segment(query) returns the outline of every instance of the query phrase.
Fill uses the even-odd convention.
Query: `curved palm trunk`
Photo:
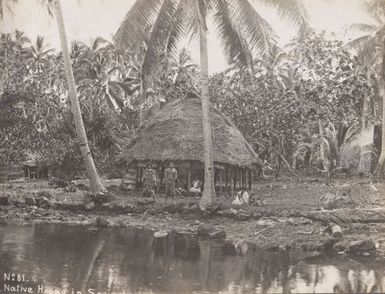
[[[383,98],[382,107],[382,131],[381,150],[380,157],[375,170],[374,173],[374,179],[375,181],[384,180],[385,176],[385,40],[382,49],[382,100]]]
[[[64,65],[66,78],[68,86],[68,90],[71,103],[71,107],[73,115],[77,135],[80,148],[90,183],[91,191],[94,193],[98,193],[104,190],[103,186],[99,177],[90,151],[82,117],[79,103],[76,91],[76,87],[68,48],[66,35],[61,7],[60,0],[54,0],[55,13],[59,32],[62,52],[63,54]]]
[[[204,189],[200,204],[201,209],[205,209],[213,203],[215,197],[214,176],[213,153],[211,125],[209,113],[210,106],[209,97],[208,61],[207,36],[207,29],[201,25],[200,30],[200,48],[201,82],[201,93],[202,115],[203,134],[204,142],[204,166],[205,170],[204,181]]]

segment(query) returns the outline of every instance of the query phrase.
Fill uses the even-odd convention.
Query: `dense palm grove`
[[[233,67],[226,71],[212,75],[209,80],[210,101],[224,113],[229,116],[262,158],[277,170],[280,165],[294,174],[301,166],[329,173],[341,168],[360,173],[360,145],[354,146],[355,160],[344,164],[342,156],[345,147],[369,126],[381,123],[381,98],[382,77],[380,64],[382,60],[382,49],[370,50],[374,42],[383,43],[383,26],[368,28],[361,24],[351,28],[370,32],[375,31],[375,38],[370,35],[345,44],[301,26],[300,34],[287,46],[280,49],[272,40],[267,52],[262,46],[259,34],[251,35],[252,42],[248,44],[250,48],[232,48],[233,41],[225,37],[223,43]],[[77,90],[88,140],[99,172],[112,177],[120,177],[122,172],[115,158],[150,115],[165,103],[197,93],[201,93],[199,66],[193,64],[189,51],[182,49],[161,57],[150,51],[155,48],[144,41],[125,44],[124,22],[113,43],[97,37],[91,45],[76,41],[70,44],[70,53]],[[21,30],[10,34],[2,34],[0,52],[1,85],[0,94],[0,161],[5,162],[19,162],[26,159],[29,154],[37,154],[51,165],[55,174],[71,178],[84,170],[73,122],[61,53],[49,47],[43,36],[31,41]],[[383,6],[372,5],[370,9],[378,17],[383,17]],[[217,21],[222,34],[227,33],[226,22]],[[377,143],[372,153],[378,158],[381,151]],[[149,33],[148,42],[160,42]],[[225,8],[218,5],[217,15]],[[258,47],[257,54],[251,49]],[[243,55],[235,54],[239,50]],[[265,24],[265,31],[270,28]]]

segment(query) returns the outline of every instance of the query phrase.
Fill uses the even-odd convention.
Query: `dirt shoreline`
[[[58,208],[40,208],[36,206],[28,206],[18,207],[13,205],[7,206],[1,206],[0,215],[0,223],[4,225],[17,225],[62,223],[103,227],[118,227],[145,228],[153,231],[186,233],[191,234],[201,234],[202,228],[216,232],[225,232],[226,239],[230,239],[234,243],[246,242],[264,250],[274,251],[283,250],[300,250],[306,252],[324,252],[333,239],[324,231],[328,228],[320,222],[310,220],[303,217],[273,215],[270,211],[269,216],[262,216],[257,219],[241,220],[235,220],[231,218],[217,215],[208,218],[196,211],[183,216],[176,208],[174,213],[167,212],[166,209],[170,209],[171,205],[162,207],[166,210],[154,215],[149,214],[153,205],[143,206],[144,212],[134,213],[117,212],[110,208],[101,207],[88,212],[80,203],[69,203],[61,207],[68,205],[68,209]],[[344,238],[338,242],[342,247],[341,252],[347,249],[352,241],[372,239],[374,243],[378,245],[377,254],[385,257],[385,224],[351,224],[350,227],[344,227]]]
[[[332,238],[328,232],[326,223],[304,217],[308,211],[319,209],[320,204],[310,197],[318,199],[320,194],[330,193],[324,189],[340,189],[347,186],[342,183],[331,188],[325,188],[322,184],[314,183],[294,184],[289,181],[282,181],[273,187],[268,182],[255,187],[259,194],[264,194],[264,204],[260,206],[235,207],[231,205],[231,199],[224,199],[222,207],[210,216],[203,215],[200,211],[198,205],[198,199],[188,198],[181,198],[176,200],[175,204],[165,204],[161,196],[155,203],[134,195],[117,196],[114,200],[106,204],[94,207],[87,207],[83,202],[85,191],[64,192],[50,188],[45,182],[43,186],[36,183],[30,188],[19,185],[9,185],[0,189],[0,224],[7,225],[17,224],[22,225],[37,223],[62,223],[88,225],[93,225],[101,227],[123,227],[144,228],[156,231],[169,232],[173,231],[192,234],[212,235],[208,238],[225,238],[231,240],[235,243],[246,242],[265,250],[275,251],[282,250],[300,250],[306,252],[331,252],[342,255],[347,253],[352,242],[370,240],[376,247],[375,254],[366,250],[361,250],[360,254],[385,256],[385,223],[354,223],[342,224],[343,238],[339,240]],[[364,199],[377,206],[384,203],[384,196],[381,192],[382,186],[374,189],[365,184],[353,188],[352,198]],[[5,197],[9,199],[8,205],[1,205],[1,200]],[[297,186],[308,189],[301,192],[294,190]],[[275,192],[273,196],[266,196],[266,191],[270,193]],[[376,192],[369,195],[366,191],[372,191]],[[369,207],[367,202],[364,207]]]

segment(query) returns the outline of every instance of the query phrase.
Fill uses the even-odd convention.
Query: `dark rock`
[[[85,205],[85,209],[89,211],[95,209],[96,206],[94,202],[93,201]]]
[[[97,217],[96,221],[96,225],[99,227],[108,227],[110,223],[109,223],[108,219],[100,217]]]
[[[44,197],[40,197],[36,199],[36,203],[38,207],[48,207],[49,205],[49,200],[48,198],[43,196]]]
[[[120,191],[120,186],[115,185],[111,185],[107,187],[107,190],[110,192],[115,192],[115,193]]]
[[[45,197],[49,199],[53,198],[52,197],[52,196],[51,192],[46,190],[42,190],[41,192],[40,190],[37,194],[37,196],[41,197]]]
[[[155,203],[155,199],[151,198],[141,198],[143,199],[138,199],[136,202],[136,204],[144,206],[145,205],[149,205]]]
[[[198,227],[197,234],[199,236],[209,236],[212,231],[213,233],[213,229],[214,230],[212,226],[207,225],[203,224],[202,224]]]
[[[279,244],[275,242],[272,242],[265,245],[266,250],[271,251],[278,251],[279,249]]]
[[[231,209],[223,210],[223,214],[221,214],[225,217],[229,218],[233,218],[233,219],[237,216],[238,212],[239,211],[233,208],[229,208]]]
[[[89,191],[90,190],[88,186],[82,183],[77,183],[76,185],[75,183],[75,187],[79,190],[85,191]]]
[[[135,212],[136,208],[133,204],[125,204],[124,206],[123,204],[123,209],[125,213],[131,213]]]
[[[25,204],[29,206],[36,206],[36,202],[35,198],[31,197],[26,197],[25,200]]]
[[[148,208],[150,209],[147,209],[145,213],[149,215],[156,215],[158,212],[156,208],[152,207]]]
[[[114,212],[127,213],[132,213],[135,211],[135,207],[133,204],[129,203],[110,203],[109,205],[109,209],[113,210]]]
[[[69,185],[63,188],[64,192],[76,192],[77,190],[76,186],[74,184],[70,183]]]
[[[7,219],[5,218],[7,217],[0,216],[0,225],[7,225],[8,223]]]
[[[143,214],[147,209],[147,207],[145,206],[135,206],[133,210],[133,213],[139,214]]]
[[[226,232],[223,230],[217,230],[219,231],[214,231],[209,233],[209,237],[212,239],[226,239]]]
[[[322,246],[322,250],[325,251],[331,251],[333,248],[334,244],[338,242],[340,240],[333,238],[328,238],[323,242]]]
[[[236,218],[237,220],[246,221],[250,219],[251,219],[252,215],[251,214],[246,212],[240,211],[236,216]]]
[[[172,214],[174,214],[178,209],[176,205],[171,203],[172,204],[168,204],[163,207],[163,210]]]
[[[192,203],[189,208],[190,212],[199,212],[200,210],[198,203]]]
[[[340,242],[338,242],[334,244],[333,245],[332,247],[333,251],[338,252],[344,252],[346,250],[346,246]]]
[[[60,204],[58,203],[57,205],[64,209],[66,209],[72,211],[76,211],[85,209],[85,205],[83,203],[79,202],[61,202]]]
[[[213,201],[211,204],[202,211],[205,216],[210,216],[215,215],[218,211],[223,210],[224,206],[222,202],[217,201]]]
[[[371,240],[361,240],[357,241],[354,241],[349,244],[349,252],[352,253],[362,252],[375,251],[376,249],[375,243]]]
[[[109,193],[99,193],[95,194],[90,194],[88,195],[91,200],[91,201],[95,202],[96,205],[101,205],[101,204],[110,202],[115,198]]]
[[[0,206],[5,206],[10,205],[9,197],[5,196],[1,196],[0,199]]]
[[[259,212],[254,212],[252,215],[252,219],[257,220],[261,218],[262,218],[262,214],[258,213]]]

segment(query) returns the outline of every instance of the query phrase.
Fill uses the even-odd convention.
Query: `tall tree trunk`
[[[331,165],[329,155],[330,150],[326,151],[325,148],[324,142],[323,142],[325,138],[324,137],[324,131],[321,118],[318,121],[319,129],[320,141],[321,139],[320,146],[320,154],[324,171],[326,176],[326,183],[328,186],[331,182]]]
[[[368,159],[366,155],[367,155],[367,147],[366,145],[364,146],[360,146],[360,154],[359,165],[358,169],[359,173],[363,175],[364,174],[367,172],[366,167],[366,160]],[[366,118],[367,116],[367,107],[368,103],[367,101],[367,97],[364,97],[363,102],[362,114],[361,119],[361,136],[363,136],[367,126]]]
[[[385,39],[383,44],[382,51],[382,71],[381,75],[382,83],[382,107],[382,134],[381,147],[381,151],[379,159],[376,168],[374,172],[374,180],[377,181],[384,180],[385,176]]]
[[[142,75],[141,79],[140,90],[140,98],[138,110],[138,119],[139,127],[142,126],[143,122],[143,111],[146,98],[145,93],[145,86],[143,80],[144,80],[144,76]]]
[[[210,108],[209,93],[208,63],[207,33],[207,28],[205,24],[200,24],[200,56],[201,78],[201,93],[202,115],[203,134],[204,142],[204,166],[205,170],[204,189],[200,204],[201,209],[203,210],[210,206],[213,202],[215,197],[214,176],[213,153],[211,123],[209,113]]]
[[[66,78],[68,86],[69,97],[71,102],[71,108],[74,120],[78,140],[81,152],[83,158],[90,183],[91,191],[94,193],[98,193],[104,191],[104,189],[96,169],[90,150],[82,118],[80,106],[77,95],[75,82],[71,62],[68,48],[66,35],[60,0],[54,0],[55,13],[59,32],[64,64]]]

